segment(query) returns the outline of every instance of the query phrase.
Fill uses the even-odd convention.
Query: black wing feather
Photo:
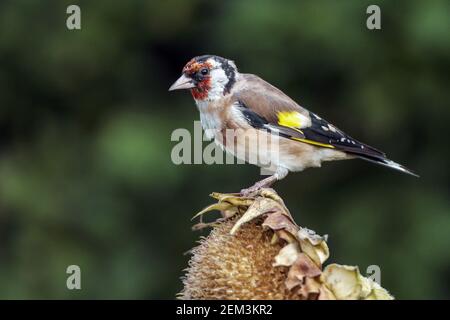
[[[326,144],[330,144],[337,149],[360,156],[364,156],[373,157],[378,159],[382,159],[386,158],[385,153],[355,139],[343,132],[311,112],[310,111],[311,126],[301,130],[304,132],[306,139],[315,141]]]
[[[270,122],[265,118],[254,111],[246,107],[243,103],[239,101],[238,106],[240,110],[250,125],[256,129],[265,130],[284,137],[290,139],[300,138],[306,141],[316,142],[336,148],[336,149],[353,155],[359,158],[378,164],[418,177],[418,175],[405,167],[388,159],[384,153],[351,137],[311,112],[310,111],[311,126],[299,129],[283,126]]]
[[[252,82],[260,85],[255,88],[263,87],[265,92],[270,91],[274,92],[274,96],[283,98],[281,99],[262,99],[262,105],[260,105],[261,99],[257,99],[259,90],[253,90],[251,94],[244,95],[242,92],[236,100],[237,105],[245,118],[252,127],[270,132],[287,138],[312,144],[319,143],[324,147],[333,148],[347,153],[359,158],[385,166],[414,176],[419,176],[403,166],[388,159],[385,154],[379,150],[352,138],[348,135],[330,124],[313,113],[303,109],[280,91],[267,83],[252,75]],[[286,111],[309,112],[309,117],[311,120],[311,125],[306,128],[294,128],[279,125],[276,111],[282,105]],[[245,104],[250,102],[250,107]],[[242,100],[243,96],[245,101]]]
[[[240,101],[238,106],[240,110],[250,125],[255,128],[269,131],[273,134],[277,134],[286,138],[300,138],[304,140],[305,136],[303,132],[294,128],[287,127],[278,125],[278,124],[271,123],[266,119],[247,107]]]

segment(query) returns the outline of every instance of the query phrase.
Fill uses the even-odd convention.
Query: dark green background
[[[369,31],[366,27],[366,7],[374,1],[120,1],[4,1],[0,2],[0,298],[173,298],[181,288],[180,278],[190,256],[184,254],[203,233],[191,232],[191,215],[212,201],[207,195],[213,191],[237,191],[259,179],[259,169],[253,166],[189,165],[175,166],[171,161],[171,132],[177,128],[192,128],[199,115],[188,92],[167,92],[168,87],[179,76],[182,66],[193,56],[208,53],[234,59],[242,72],[257,73],[301,103],[357,138],[383,150],[393,159],[420,173],[420,180],[361,161],[336,162],[289,176],[275,186],[300,224],[330,235],[331,262],[358,265],[364,273],[368,265],[380,265],[382,285],[398,298],[450,298],[449,104],[450,34],[450,1],[376,1],[382,12],[382,31]],[[80,4],[82,12],[82,31],[69,31],[66,27],[66,5]],[[82,291],[66,290],[66,266],[76,264],[82,268]]]

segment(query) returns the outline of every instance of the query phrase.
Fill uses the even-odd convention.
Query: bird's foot
[[[240,191],[240,195],[246,197],[251,197],[251,196],[256,194],[259,190],[263,188],[264,187],[257,183],[252,186],[248,188],[243,189]]]
[[[257,182],[252,186],[248,188],[240,190],[240,195],[246,197],[250,197],[256,195],[261,189],[270,187],[277,179],[276,176],[271,176],[269,177]]]

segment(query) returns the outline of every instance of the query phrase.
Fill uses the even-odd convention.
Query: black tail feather
[[[411,175],[416,177],[420,177],[420,176],[404,166],[386,158],[378,157],[374,157],[365,155],[355,154],[358,158],[374,163],[380,165],[387,167],[391,169],[399,171],[403,173]]]

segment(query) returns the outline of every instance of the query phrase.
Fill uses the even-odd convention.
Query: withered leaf
[[[272,213],[276,212],[280,210],[279,204],[272,199],[264,198],[259,197],[253,202],[241,218],[235,224],[229,234],[235,234],[236,231],[244,224],[255,219],[256,218],[268,213]]]
[[[305,228],[300,228],[297,234],[300,242],[301,250],[307,254],[318,266],[322,266],[323,263],[328,259],[329,255],[329,250],[328,246],[325,241],[325,238],[318,235],[313,231]]]
[[[208,212],[215,210],[221,211],[226,210],[237,210],[234,206],[229,203],[225,202],[221,202],[217,203],[210,205],[199,212],[193,216],[191,220],[193,220],[198,217]]]
[[[298,226],[294,223],[290,217],[286,215],[283,211],[277,211],[267,216],[262,225],[264,227],[268,227],[273,230],[275,231],[283,229],[295,236],[298,231]]]
[[[319,296],[318,295],[318,300],[336,300],[336,298],[332,292],[324,285],[322,285],[320,289]]]
[[[359,271],[357,267],[350,266],[346,266],[334,264],[330,264],[325,268],[321,277],[322,280],[338,300],[350,300],[359,299],[362,287],[359,278]]]
[[[304,281],[304,285],[300,286],[297,292],[303,299],[316,300],[318,299],[320,293],[321,283],[315,278],[311,278],[305,277]]]
[[[288,244],[281,249],[278,254],[274,259],[275,261],[273,265],[274,266],[291,266],[296,261],[298,257],[301,252],[298,243],[294,242]]]
[[[351,299],[367,299],[392,300],[393,298],[389,293],[375,282],[370,279],[363,277],[360,273],[358,267],[334,264],[331,264],[326,267],[322,274],[321,279],[324,284],[334,295],[338,299],[348,300]]]
[[[321,274],[321,270],[317,266],[308,256],[303,253],[300,253],[296,261],[292,265],[289,270],[285,283],[286,287],[291,291],[294,287],[303,285],[305,281],[304,282],[305,277],[312,278],[319,276]]]

